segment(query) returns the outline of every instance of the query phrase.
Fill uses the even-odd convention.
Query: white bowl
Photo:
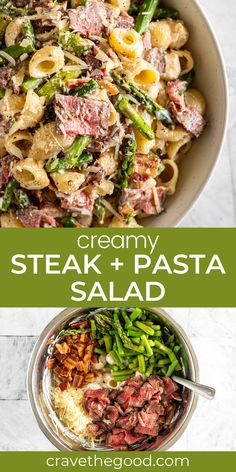
[[[227,124],[228,108],[227,79],[222,55],[216,38],[212,28],[202,9],[196,0],[166,0],[165,5],[176,8],[180,13],[181,18],[185,21],[190,33],[190,39],[186,48],[192,52],[195,63],[196,76],[194,84],[204,95],[207,101],[207,110],[206,117],[208,125],[203,134],[199,139],[195,141],[191,149],[180,164],[180,175],[176,193],[173,197],[167,199],[165,207],[166,211],[158,217],[153,217],[142,220],[142,224],[149,227],[173,227],[177,225],[192,207],[203,191],[214,169],[221,151],[224,139]]]

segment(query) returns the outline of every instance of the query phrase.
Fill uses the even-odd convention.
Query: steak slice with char
[[[57,125],[59,130],[70,136],[85,135],[93,136],[97,137],[106,135],[108,128],[110,112],[109,104],[103,101],[82,97],[76,97],[56,94],[54,107],[55,109]]]

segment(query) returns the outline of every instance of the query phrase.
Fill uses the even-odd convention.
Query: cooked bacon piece
[[[68,10],[68,12],[70,23],[70,27],[75,31],[86,37],[101,36],[103,32],[105,27],[108,23],[109,12],[103,2],[94,0],[88,0],[85,5],[81,5],[76,9]]]
[[[134,18],[124,11],[115,19],[114,24],[115,22],[114,27],[118,28],[127,29],[132,29],[134,25]]]
[[[155,47],[156,48],[146,48],[145,56],[145,60],[149,62],[154,66],[160,74],[162,76],[166,71],[166,53],[163,49]]]
[[[185,103],[184,91],[185,91],[186,82],[180,81],[176,81],[174,82],[170,82],[167,86],[167,93],[171,101],[170,104],[171,111],[174,116],[176,121],[184,127],[187,131],[193,135],[198,138],[202,133],[206,124],[206,122],[204,118],[194,106],[187,106]]]
[[[150,178],[156,179],[155,178],[157,177],[158,173],[158,158],[154,156],[145,155],[141,154],[136,154],[133,171],[131,177],[132,181],[133,181],[138,184],[146,181]]]
[[[64,336],[58,340],[54,347],[52,357],[48,359],[48,369],[53,370],[54,376],[62,382],[64,387],[65,381],[67,386],[71,385],[76,388],[80,388],[84,382],[92,382],[95,378],[95,373],[91,372],[92,359],[94,358],[94,353],[93,355],[95,341],[91,337],[91,332],[87,333],[81,333]],[[87,321],[83,321],[70,324],[69,329],[83,329],[89,326]]]
[[[59,225],[58,224],[54,217],[50,216],[47,212],[46,210],[41,210],[35,207],[31,206],[26,208],[17,210],[16,213],[17,218],[18,218],[25,227],[33,227],[37,228],[42,227],[56,227]]]
[[[109,104],[103,101],[82,97],[64,96],[66,95],[56,94],[55,103],[55,111],[57,115],[57,123],[59,130],[65,132],[68,136],[87,135],[98,137],[99,136],[103,136],[107,133],[110,113]]]

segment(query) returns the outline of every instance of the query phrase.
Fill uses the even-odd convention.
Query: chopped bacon
[[[103,136],[107,133],[109,120],[110,111],[109,104],[103,101],[82,97],[64,96],[66,95],[56,94],[55,105],[55,111],[57,115],[57,124],[60,131],[64,131],[68,136],[87,135],[98,137],[99,136]]]
[[[206,124],[206,122],[202,115],[199,112],[196,107],[192,106],[187,106],[185,102],[185,98],[184,93],[186,86],[186,82],[182,81],[176,81],[174,82],[170,82],[167,86],[167,93],[171,101],[170,104],[170,108],[174,116],[176,121],[185,128],[188,132],[192,134],[198,138],[202,133]]]
[[[136,154],[133,171],[131,177],[132,181],[136,183],[136,184],[144,182],[151,178],[155,179],[157,177],[158,171],[158,158],[154,156],[145,155],[141,154]]]
[[[57,379],[62,382],[63,389],[66,389],[70,384],[75,388],[81,387],[84,382],[94,381],[95,375],[91,370],[91,366],[94,354],[94,346],[95,342],[92,338],[91,333],[77,333],[79,334],[65,336],[59,339],[55,345],[53,350],[52,357],[48,359],[47,366],[54,374]],[[77,328],[81,330],[84,323],[85,322],[77,323]],[[83,344],[85,340],[84,335],[86,334],[86,344]],[[69,329],[75,329],[71,324]],[[80,348],[82,344],[82,351]]]
[[[25,227],[33,227],[37,228],[42,227],[56,227],[59,225],[58,224],[54,217],[53,217],[48,214],[47,214],[46,210],[40,210],[35,207],[31,206],[26,208],[17,210],[16,213],[17,218],[18,218]]]

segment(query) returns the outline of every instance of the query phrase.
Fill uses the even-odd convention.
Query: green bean
[[[75,89],[75,90],[73,93],[74,96],[80,97],[92,92],[98,89],[99,87],[98,83],[93,79],[91,79],[82,86]]]
[[[114,82],[126,91],[130,95],[134,97],[141,105],[143,105],[148,112],[149,113],[159,120],[167,124],[172,124],[173,122],[170,114],[168,110],[164,108],[160,105],[153,101],[144,91],[128,81],[122,76],[117,73],[113,71],[111,75],[112,75]],[[151,137],[147,139],[152,139]]]
[[[177,366],[178,366],[178,361],[176,358],[176,360],[172,362],[169,366],[167,371],[166,374],[167,377],[171,377],[174,372],[175,371]]]
[[[147,335],[142,335],[141,337],[141,341],[144,347],[145,347],[146,353],[149,357],[153,356],[153,352],[151,347],[146,336]]]
[[[104,340],[107,354],[108,352],[109,354],[112,349],[112,338],[111,336],[107,334],[107,335],[104,336]]]
[[[133,311],[130,316],[130,320],[133,322],[134,321],[142,315],[142,310],[140,308],[136,307]]]
[[[5,189],[2,199],[1,208],[0,208],[2,212],[7,212],[11,204],[15,189],[19,186],[19,182],[12,178],[8,183]]]
[[[102,356],[106,355],[106,354],[105,350],[102,349],[98,347],[95,347],[94,350],[95,353],[97,354],[104,355]]]
[[[148,29],[154,15],[156,9],[159,3],[159,0],[144,0],[144,1],[140,8],[139,7],[139,11],[135,24],[135,30],[140,34],[142,34]]]
[[[142,322],[136,321],[135,324],[138,328],[148,334],[152,336],[153,336],[155,332],[154,329],[146,325]]]
[[[22,84],[21,87],[22,88],[24,92],[27,92],[29,90],[34,90],[38,88],[44,81],[45,80],[41,78],[37,78],[29,77],[25,79]]]
[[[136,109],[132,106],[127,96],[119,94],[115,102],[115,108],[121,113],[133,122],[133,124],[138,131],[145,137],[149,140],[155,139],[154,138],[154,133],[152,129],[149,125],[146,124],[141,114],[138,113]]]
[[[138,367],[139,371],[141,374],[145,374],[146,368],[145,360],[143,355],[138,355]]]
[[[67,149],[66,156],[66,162],[71,166],[78,165],[78,160],[86,147],[87,147],[91,140],[91,136],[78,136],[68,150]]]

